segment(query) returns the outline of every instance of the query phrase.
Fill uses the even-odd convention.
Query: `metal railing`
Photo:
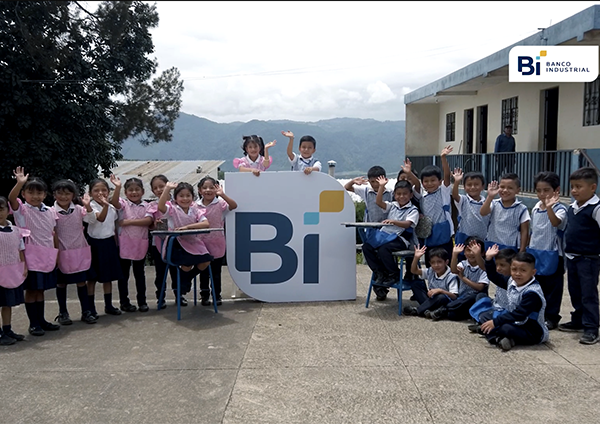
[[[569,177],[572,172],[579,168],[589,166],[597,168],[583,148],[576,150],[542,151],[530,152],[447,155],[448,161],[451,170],[458,167],[465,172],[477,171],[482,172],[486,180],[486,184],[493,180],[499,180],[502,174],[509,172],[514,172],[519,176],[521,183],[521,191],[525,193],[535,193],[534,178],[537,173],[544,171],[554,171],[560,176],[560,196],[570,197],[570,186]],[[414,172],[419,176],[422,169],[428,165],[436,165],[441,167],[441,156],[436,154],[431,156],[406,156],[411,160]]]

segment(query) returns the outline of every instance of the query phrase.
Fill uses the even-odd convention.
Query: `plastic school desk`
[[[151,235],[159,237],[163,239],[167,238],[166,253],[165,261],[167,265],[164,276],[159,300],[157,308],[159,308],[163,301],[166,290],[166,284],[169,268],[169,266],[174,266],[177,270],[177,319],[181,320],[181,292],[180,271],[179,264],[172,263],[172,250],[174,242],[179,236],[201,234],[208,233],[214,231],[223,231],[223,228],[207,228],[203,229],[183,230],[156,230],[151,232]],[[209,264],[208,268],[209,272],[210,282],[214,311],[218,312],[216,303],[216,299],[211,267]],[[194,303],[196,306],[196,288],[194,282]]]

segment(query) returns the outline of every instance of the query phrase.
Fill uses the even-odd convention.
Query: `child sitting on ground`
[[[535,278],[535,258],[530,253],[520,252],[513,259],[511,265],[511,277],[506,288],[508,303],[506,311],[487,321],[481,325],[481,330],[486,336],[489,343],[496,345],[504,351],[508,351],[516,345],[531,345],[544,343],[548,340],[549,334],[545,322],[545,313],[546,301],[541,287]]]
[[[452,300],[456,299],[458,294],[458,279],[456,275],[452,273],[449,265],[449,256],[445,249],[441,248],[434,248],[430,253],[430,261],[431,267],[426,267],[424,271],[420,268],[419,261],[427,249],[427,245],[422,247],[417,246],[411,268],[411,272],[417,276],[421,276],[428,282],[429,290],[422,279],[412,280],[412,290],[415,297],[419,304],[419,307],[411,306],[407,306],[403,308],[405,314],[415,316],[423,316],[427,318],[431,318],[431,313],[441,307],[445,306]]]

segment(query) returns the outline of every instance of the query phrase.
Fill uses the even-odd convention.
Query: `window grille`
[[[600,77],[592,82],[586,82],[584,86],[583,126],[589,126],[600,125]]]
[[[455,118],[456,114],[457,113],[454,112],[446,114],[446,142],[451,142],[455,141]]]
[[[502,99],[502,114],[501,118],[502,120],[502,131],[508,125],[512,125],[512,134],[518,134],[518,96],[507,99]]]

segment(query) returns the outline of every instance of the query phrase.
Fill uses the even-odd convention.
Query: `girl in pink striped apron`
[[[244,157],[240,158],[234,158],[233,163],[234,167],[239,169],[242,172],[252,172],[258,177],[262,171],[266,171],[272,163],[272,159],[267,151],[276,144],[276,140],[270,142],[265,145],[263,140],[260,136],[253,135],[249,136],[243,136],[244,143],[243,141],[242,149],[244,152]]]
[[[96,219],[90,204],[91,199],[86,192],[81,200],[78,195],[79,191],[72,180],[59,180],[53,184],[52,189],[55,200],[53,208],[58,217],[56,231],[58,242],[58,280],[56,295],[59,307],[59,314],[55,319],[60,325],[68,325],[72,324],[67,307],[67,284],[76,284],[78,297],[82,310],[81,320],[89,324],[93,324],[97,322],[90,309],[87,288],[88,272],[91,265],[91,249],[85,237],[83,222],[89,222]]]
[[[167,217],[169,230],[185,230],[209,228],[209,222],[200,208],[195,204],[193,187],[188,183],[183,182],[178,184],[173,182],[168,182],[158,202],[158,210]],[[181,276],[182,294],[190,291],[192,278],[201,271],[207,268],[212,258],[208,251],[200,234],[178,236],[173,243],[173,249],[171,257],[173,263],[179,266],[183,272]],[[163,259],[166,255],[167,238],[163,241],[162,252]],[[174,188],[174,200],[169,202],[170,192]]]
[[[11,225],[7,218],[10,212],[7,198],[0,197],[0,304],[2,323],[2,328],[0,331],[0,345],[11,345],[19,341],[24,340],[24,336],[16,333],[12,330],[11,322],[12,314],[12,307],[19,305],[24,303],[24,298],[23,283],[27,274],[27,270],[24,253],[25,246],[22,238],[29,234],[29,231]]]
[[[127,180],[124,185],[126,199],[120,198],[121,184],[120,178],[111,175],[111,182],[116,186],[110,203],[119,211],[119,224],[118,233],[120,260],[123,277],[118,280],[118,285],[120,301],[120,310],[128,312],[134,312],[138,309],[131,304],[128,294],[128,287],[130,270],[132,266],[136,287],[136,296],[139,312],[145,312],[149,310],[146,300],[145,261],[149,246],[148,227],[153,223],[153,217],[149,210],[149,203],[143,201],[144,190],[142,180],[134,177]]]
[[[162,229],[167,230],[166,219],[163,221],[163,215],[158,210],[158,200],[162,194],[168,181],[166,176],[161,174],[153,176],[150,183],[153,194],[157,197],[157,200],[151,202],[148,210],[153,216],[153,223],[150,228],[150,231]],[[161,253],[162,242],[161,237],[153,236],[149,250],[155,267],[155,278],[154,282],[156,290],[155,292],[157,301],[159,301],[164,277],[167,269],[167,265],[162,258]],[[175,267],[169,266],[169,273],[171,276],[171,285],[174,295],[177,296],[176,289],[177,289],[176,280],[177,276]],[[166,302],[164,298],[162,304],[158,305],[159,309],[166,309]],[[182,296],[181,306],[187,306],[187,301]]]
[[[225,194],[218,181],[211,177],[205,176],[198,184],[198,193],[200,197],[197,203],[200,208],[205,210],[205,215],[209,222],[210,228],[224,228],[225,215],[229,210],[233,210],[237,208],[237,203]],[[216,231],[201,235],[209,252],[214,258],[211,262],[211,268],[215,292],[215,297],[217,305],[222,305],[221,292],[221,277],[222,265],[225,258],[226,244],[225,236],[224,232]],[[210,276],[208,268],[200,272],[200,288],[201,304],[205,306],[210,305]]]
[[[112,305],[112,281],[122,279],[122,273],[115,231],[118,214],[115,208],[108,202],[109,188],[108,183],[103,179],[98,178],[93,180],[89,185],[89,193],[92,199],[90,203],[93,211],[90,215],[94,215],[95,219],[90,220],[87,230],[87,240],[91,248],[92,260],[88,282],[88,296],[90,309],[93,316],[98,317],[95,305],[95,286],[96,282],[102,283],[104,296],[105,313],[111,315],[121,315],[122,311]]]
[[[57,241],[55,237],[55,231],[57,216],[53,209],[47,207],[43,202],[47,194],[47,186],[42,180],[25,174],[23,167],[18,167],[13,171],[17,181],[9,195],[8,199],[17,227],[28,229],[31,233],[25,242],[25,257],[28,269],[28,274],[24,283],[25,295],[25,307],[30,322],[29,333],[35,336],[42,336],[47,331],[57,331],[61,326],[46,321],[44,315],[44,290],[56,289],[57,279],[57,273],[56,269],[58,257]],[[26,202],[24,204],[18,196],[20,192]]]

